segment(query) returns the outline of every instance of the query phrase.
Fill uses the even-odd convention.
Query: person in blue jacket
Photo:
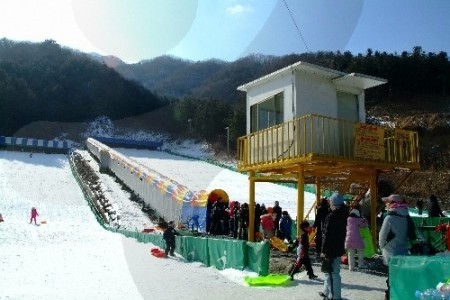
[[[292,239],[292,227],[293,221],[288,212],[283,210],[279,226],[281,234],[281,238],[284,240],[285,238],[291,245]]]

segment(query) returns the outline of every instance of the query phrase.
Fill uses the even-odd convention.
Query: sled
[[[43,220],[40,220],[40,224],[47,224],[47,221],[45,219],[41,219]]]
[[[164,251],[158,248],[153,248],[150,250],[151,254],[152,255],[159,258],[165,258],[166,256]]]
[[[255,277],[245,276],[244,280],[248,285],[253,286],[279,286],[284,285],[289,282],[290,282],[290,277],[289,275],[281,274],[270,274],[266,276],[259,276]]]
[[[371,234],[370,229],[367,227],[364,227],[360,228],[360,233],[363,240],[364,246],[364,255],[366,258],[370,258],[374,256],[375,254],[375,250]]]
[[[270,242],[273,247],[283,252],[288,252],[288,247],[284,242],[284,241],[279,238],[275,237],[271,237],[273,238],[270,238]]]
[[[155,229],[153,228],[146,228],[141,232],[146,233],[150,233],[155,231]]]

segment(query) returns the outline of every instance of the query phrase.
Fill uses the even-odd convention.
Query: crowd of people
[[[357,271],[364,268],[364,243],[360,229],[369,226],[367,220],[363,218],[358,207],[349,207],[339,193],[334,193],[328,198],[321,199],[317,207],[314,222],[311,227],[308,221],[302,221],[297,238],[292,237],[293,221],[288,212],[282,210],[278,201],[274,201],[274,205],[266,208],[264,204],[255,204],[255,221],[254,225],[255,233],[259,233],[263,239],[270,239],[275,236],[289,243],[291,251],[297,246],[297,257],[289,272],[292,280],[295,273],[299,271],[300,267],[304,266],[310,279],[317,277],[313,272],[309,258],[309,233],[312,228],[316,230],[315,239],[315,255],[322,260],[321,270],[325,273],[325,277],[323,289],[319,294],[324,299],[341,299],[341,278],[340,271],[341,257],[347,253],[348,259],[349,271]],[[387,208],[381,220],[378,241],[384,263],[387,267],[389,258],[395,255],[403,255],[408,254],[408,230],[409,216],[408,205],[404,197],[393,193],[388,197],[381,198]],[[248,235],[249,223],[249,204],[235,201],[229,203],[220,199],[210,204],[207,210],[207,233],[214,235],[227,235],[234,238],[246,240]],[[436,196],[431,194],[427,206],[427,210],[430,217],[444,217]],[[385,294],[385,299],[389,299],[390,295],[389,279],[386,280],[387,288]],[[424,201],[416,203],[420,215],[423,211]]]
[[[364,267],[364,243],[359,229],[368,225],[368,221],[361,217],[361,213],[356,207],[350,208],[345,204],[340,194],[335,193],[328,199],[323,198],[317,208],[316,219],[313,225],[316,229],[316,252],[323,259],[322,270],[325,274],[324,289],[318,294],[325,299],[341,299],[341,283],[340,268],[341,258],[347,251],[348,257],[349,271],[353,271]],[[409,215],[408,204],[405,198],[397,194],[381,198],[385,205],[385,212],[378,235],[378,245],[381,251],[384,264],[388,267],[389,260],[393,255],[409,255],[409,245],[411,234],[415,235],[415,228]],[[436,195],[431,195],[427,205],[428,217],[444,217]],[[386,281],[385,299],[390,299],[390,292],[389,277]],[[423,213],[423,202],[417,204],[419,214]]]
[[[206,216],[206,230],[209,235],[223,235],[238,239],[247,240],[249,227],[249,207],[248,203],[241,203],[237,201],[233,201],[229,202],[224,199],[220,198],[211,203],[208,203]],[[292,241],[292,227],[293,221],[287,211],[283,211],[278,201],[274,201],[274,205],[268,207],[264,204],[256,203],[254,214],[254,227],[255,233],[262,232],[264,238],[269,239],[275,236],[283,240]]]

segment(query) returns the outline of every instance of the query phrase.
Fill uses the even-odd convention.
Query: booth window
[[[250,109],[251,126],[250,131],[255,132],[261,130],[283,123],[284,103],[284,96],[282,92],[251,106]]]

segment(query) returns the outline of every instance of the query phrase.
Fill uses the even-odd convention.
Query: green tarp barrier
[[[430,242],[432,246],[436,248],[436,250],[441,251],[445,251],[446,247],[445,242],[442,241],[442,235],[435,231],[435,227],[440,224],[446,224],[450,223],[450,218],[446,217],[411,217],[416,226],[418,230],[422,234],[426,241]]]
[[[450,278],[450,256],[393,256],[389,262],[389,281],[391,289],[390,295],[392,300],[415,299],[415,290],[423,291],[430,288],[435,288],[437,284],[445,279]]]
[[[265,276],[269,274],[269,264],[270,250],[270,246],[268,242],[261,243],[257,243],[247,242],[247,247],[248,265],[250,269],[262,276]]]
[[[228,268],[232,268],[240,270],[243,270],[247,264],[246,261],[246,242],[241,240],[208,239],[208,250],[210,262],[210,265],[215,267],[216,269],[221,270]]]
[[[188,236],[177,236],[177,243],[176,248],[181,250],[176,250],[176,252],[182,255],[187,261],[192,262],[197,261],[195,262],[200,262],[209,267],[208,244],[208,238],[199,238]]]

